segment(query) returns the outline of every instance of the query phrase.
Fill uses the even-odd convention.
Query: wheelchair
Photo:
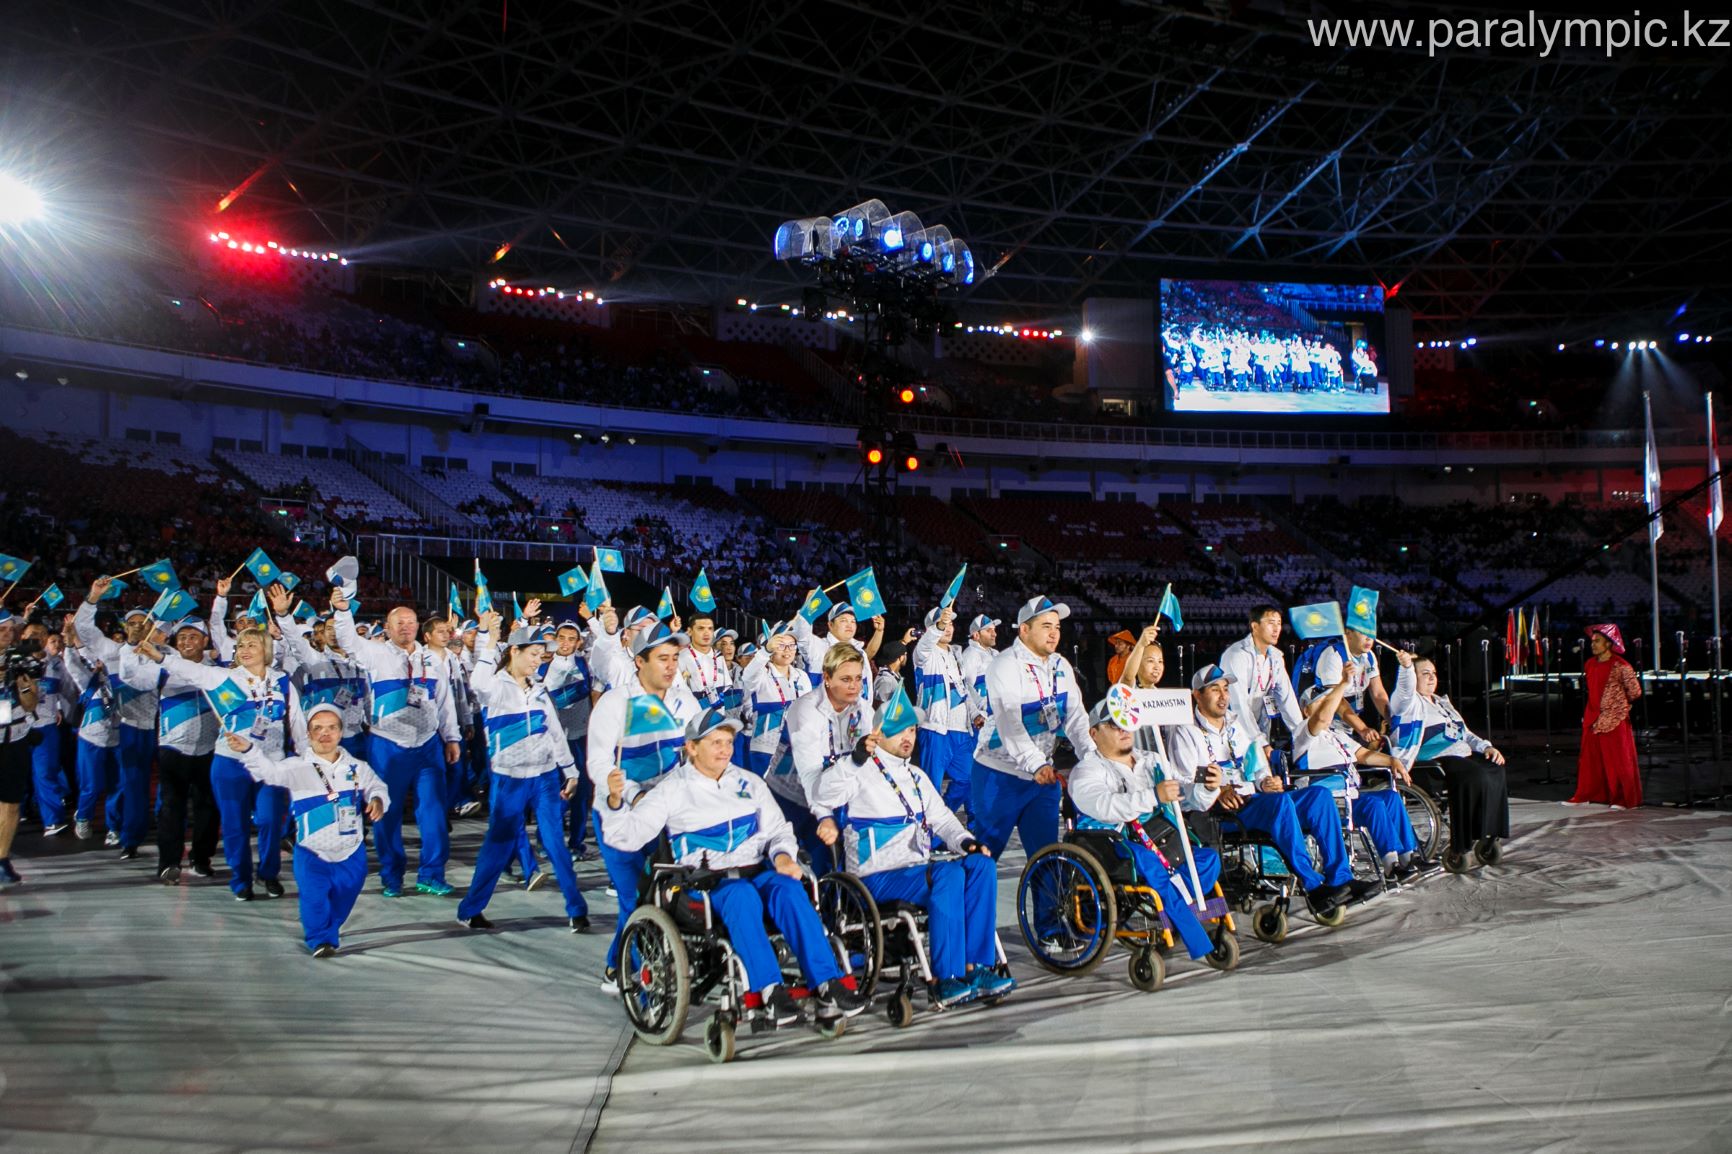
[[[705,1051],[712,1061],[724,1064],[735,1057],[737,1028],[744,1022],[753,1034],[778,1029],[760,1010],[745,1005],[750,986],[743,963],[733,951],[720,918],[712,913],[710,893],[722,880],[740,875],[740,871],[714,871],[660,861],[652,863],[638,902],[621,936],[617,988],[636,1036],[654,1045],[673,1045],[679,1040],[692,1006],[714,1001],[717,1009],[704,1030]],[[765,923],[788,990],[802,1010],[802,1024],[815,1024],[820,1036],[833,1039],[843,1033],[846,1019],[816,1020],[816,1000],[804,985],[796,958],[768,916]],[[826,934],[845,972],[849,970],[842,942],[832,933]],[[815,903],[820,891],[807,874],[807,887]]]
[[[859,877],[838,867],[817,881],[818,911],[828,931],[840,942],[843,969],[853,974],[860,994],[870,1000],[886,974],[894,973],[895,984],[884,1007],[887,1019],[894,1028],[906,1028],[914,1019],[916,990],[924,989],[927,1009],[936,1012],[954,1008],[940,1005],[937,996],[938,981],[931,968],[926,908],[917,904],[898,900],[878,902]],[[996,973],[1009,977],[1008,962],[1000,940],[995,933]],[[995,1007],[1005,999],[1003,995],[977,999],[982,1004]],[[963,855],[939,853],[930,858],[934,863],[957,859]]]
[[[1417,785],[1409,787],[1425,796],[1439,816],[1439,839],[1443,848],[1437,856],[1446,871],[1453,874],[1469,873],[1476,863],[1483,866],[1493,866],[1501,861],[1503,852],[1501,838],[1485,837],[1476,841],[1471,851],[1458,852],[1453,849],[1447,817],[1449,798],[1447,779],[1439,765],[1433,761],[1419,761],[1413,766],[1413,774],[1416,781],[1422,777],[1435,783],[1435,789],[1426,789]]]
[[[1028,858],[1018,884],[1017,904],[1019,925],[1030,953],[1038,964],[1055,974],[1076,975],[1089,973],[1101,964],[1115,942],[1123,942],[1129,951],[1128,978],[1137,989],[1153,993],[1165,983],[1167,955],[1173,951],[1176,935],[1159,895],[1141,877],[1119,830],[1076,828],[1067,792],[1060,841],[1039,849]],[[1213,951],[1202,960],[1222,973],[1236,968],[1240,955],[1233,913],[1220,884],[1215,885],[1199,917],[1210,930]],[[1039,907],[1047,904],[1060,915],[1043,929]]]

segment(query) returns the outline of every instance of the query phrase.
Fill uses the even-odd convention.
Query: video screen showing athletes
[[[1177,412],[1250,413],[1388,414],[1390,389],[1384,363],[1383,289],[1379,286],[1162,279],[1161,286],[1161,334],[1165,391],[1169,409]]]

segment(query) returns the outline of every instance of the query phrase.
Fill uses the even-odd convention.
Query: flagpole
[[[1705,395],[1708,437],[1710,481],[1713,486],[1710,495],[1709,536],[1711,567],[1711,594],[1713,637],[1713,754],[1717,771],[1723,755],[1721,685],[1721,639],[1722,633],[1720,584],[1718,558],[1718,516],[1721,512],[1719,499],[1720,482],[1715,474],[1719,473],[1717,447],[1717,430],[1714,418],[1712,393],[1708,391]]]
[[[1650,544],[1651,608],[1652,641],[1649,664],[1656,677],[1662,667],[1662,654],[1657,542],[1661,532],[1656,532],[1657,523],[1654,517],[1659,511],[1660,467],[1654,434],[1650,392],[1644,389],[1643,396],[1647,442],[1645,448],[1645,490],[1649,514],[1648,537]]]

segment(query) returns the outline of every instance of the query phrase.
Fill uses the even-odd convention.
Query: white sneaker
[[[118,833],[113,831],[108,831],[105,836],[104,843],[105,847],[115,847],[120,845],[120,841]]]
[[[1612,805],[1608,807],[1612,811],[1624,811],[1629,808],[1619,805]]]
[[[544,887],[549,881],[551,876],[548,871],[538,870],[529,879],[525,886],[527,891],[532,892]]]
[[[42,832],[44,837],[50,837],[55,836],[61,833],[67,828],[67,824],[63,822],[54,825],[46,826]]]
[[[618,895],[616,888],[610,885],[605,890],[606,895],[617,899]]]
[[[468,817],[479,810],[481,806],[479,802],[475,800],[470,800],[460,805],[457,809],[457,815],[462,818]]]
[[[1587,806],[1589,803],[1580,801],[1566,800],[1561,803],[1564,807],[1578,808]]]
[[[87,820],[77,820],[75,827],[75,836],[81,840],[87,840],[93,836],[93,830],[91,822]]]

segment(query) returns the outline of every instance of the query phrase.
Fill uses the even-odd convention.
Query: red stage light
[[[867,450],[866,457],[867,463],[875,466],[881,464],[884,458],[883,451],[876,446]]]
[[[908,472],[917,472],[920,466],[920,462],[918,456],[910,455],[904,460],[904,469]]]
[[[915,399],[915,394],[913,389],[904,386],[899,393],[899,398],[903,404],[912,404]]]

